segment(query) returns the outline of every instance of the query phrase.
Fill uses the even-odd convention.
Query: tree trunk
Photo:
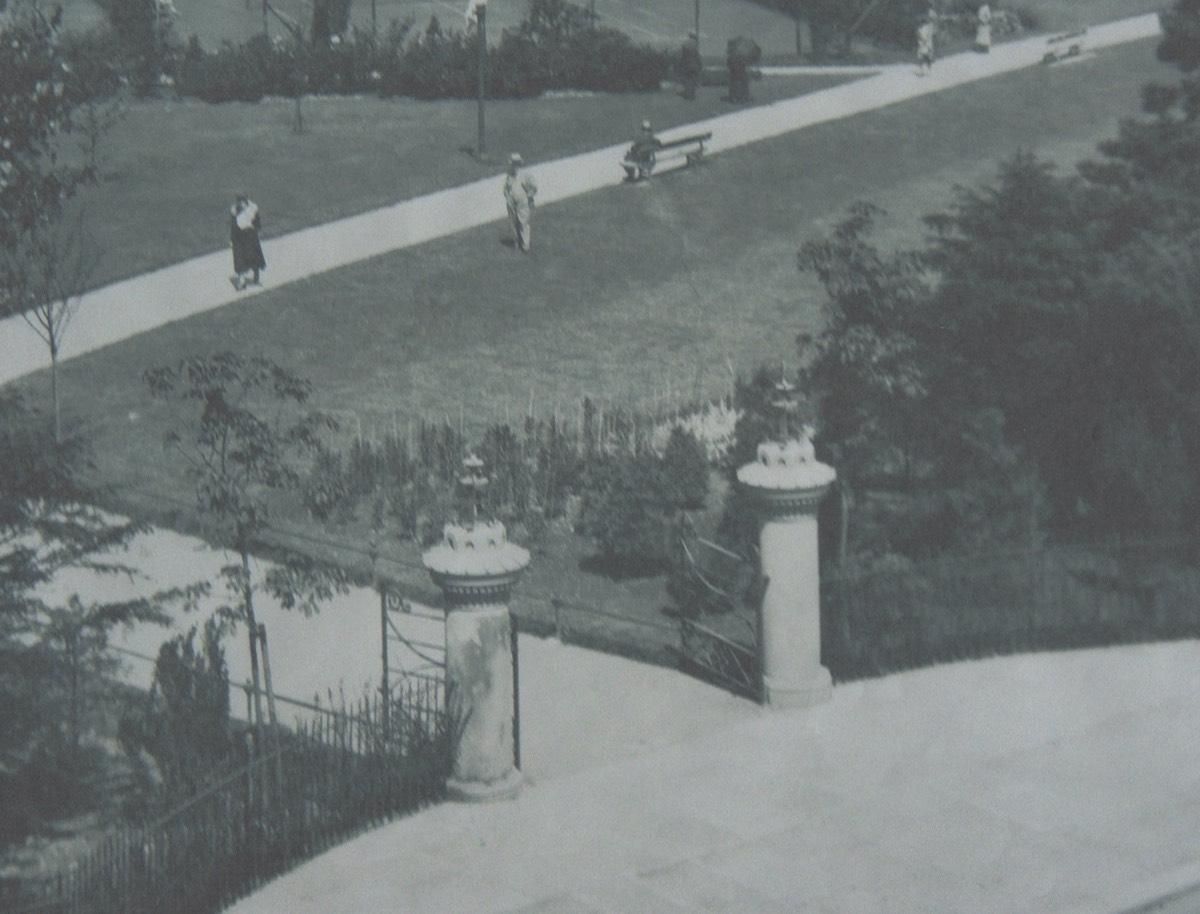
[[[58,375],[58,349],[57,340],[51,334],[50,345],[53,430],[55,444],[60,445],[62,440]]]
[[[243,608],[249,641],[249,645],[254,706],[254,727],[259,751],[262,750],[261,734],[263,721],[263,713],[261,697],[261,683],[259,669],[258,644],[258,627],[253,607],[248,549],[244,542],[243,534],[239,534],[239,549],[242,562],[243,576]]]
[[[70,715],[69,722],[72,758],[72,765],[77,764],[79,752],[79,721],[80,717],[79,708],[79,662],[78,641],[77,632],[67,632],[67,650],[70,669]]]

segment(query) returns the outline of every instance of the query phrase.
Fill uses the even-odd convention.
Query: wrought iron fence
[[[443,697],[438,685],[414,682],[384,715],[382,700],[365,700],[352,711],[319,715],[296,731],[274,731],[274,749],[223,777],[173,811],[152,822],[107,833],[50,876],[21,884],[4,898],[4,910],[20,914],[211,914],[299,863],[366,828],[440,799],[449,769],[453,734],[443,711]]]

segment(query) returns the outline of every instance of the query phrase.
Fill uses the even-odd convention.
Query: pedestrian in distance
[[[992,41],[992,14],[989,4],[985,2],[979,6],[977,14],[977,25],[975,42],[976,50],[982,53],[989,53]]]
[[[703,72],[703,63],[700,55],[698,36],[696,32],[690,32],[681,49],[680,62],[680,74],[683,87],[683,99],[688,100],[694,100]]]
[[[739,36],[730,40],[727,44],[727,64],[729,76],[729,101],[739,104],[750,102],[749,81],[750,77],[749,68],[758,64],[761,57],[761,47],[752,39]]]
[[[513,153],[510,157],[504,187],[504,194],[508,213],[515,235],[517,248],[523,252],[529,252],[531,245],[531,220],[535,205],[537,187],[533,176],[523,169],[524,162],[519,153]]]
[[[251,285],[260,285],[260,272],[265,269],[266,264],[258,234],[261,227],[261,219],[258,206],[244,193],[238,195],[230,211],[230,241],[232,250],[234,274],[231,279],[234,288],[240,291]]]
[[[935,35],[934,14],[931,10],[919,26],[917,30],[917,55],[918,67],[917,74],[922,77],[930,72],[934,60],[935,50]]]

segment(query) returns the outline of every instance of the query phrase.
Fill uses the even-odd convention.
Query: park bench
[[[1050,37],[1047,41],[1046,50],[1042,59],[1043,63],[1049,64],[1072,57],[1076,57],[1082,54],[1086,35],[1086,28]]]
[[[652,173],[659,173],[696,164],[702,160],[707,142],[711,140],[713,134],[710,132],[662,142],[660,146],[647,151],[640,156],[635,154],[635,147],[631,147],[621,163],[628,181],[636,181],[649,178]]]

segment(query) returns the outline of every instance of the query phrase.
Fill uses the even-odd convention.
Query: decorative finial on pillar
[[[799,411],[799,403],[798,388],[786,378],[786,369],[782,367],[780,381],[775,385],[776,397],[771,403],[780,413],[780,433],[779,442],[783,443],[789,441],[789,419]]]
[[[459,479],[460,486],[470,500],[470,510],[472,527],[476,525],[482,512],[482,504],[483,492],[489,481],[482,471],[485,465],[484,461],[472,452],[462,461],[466,474]]]

